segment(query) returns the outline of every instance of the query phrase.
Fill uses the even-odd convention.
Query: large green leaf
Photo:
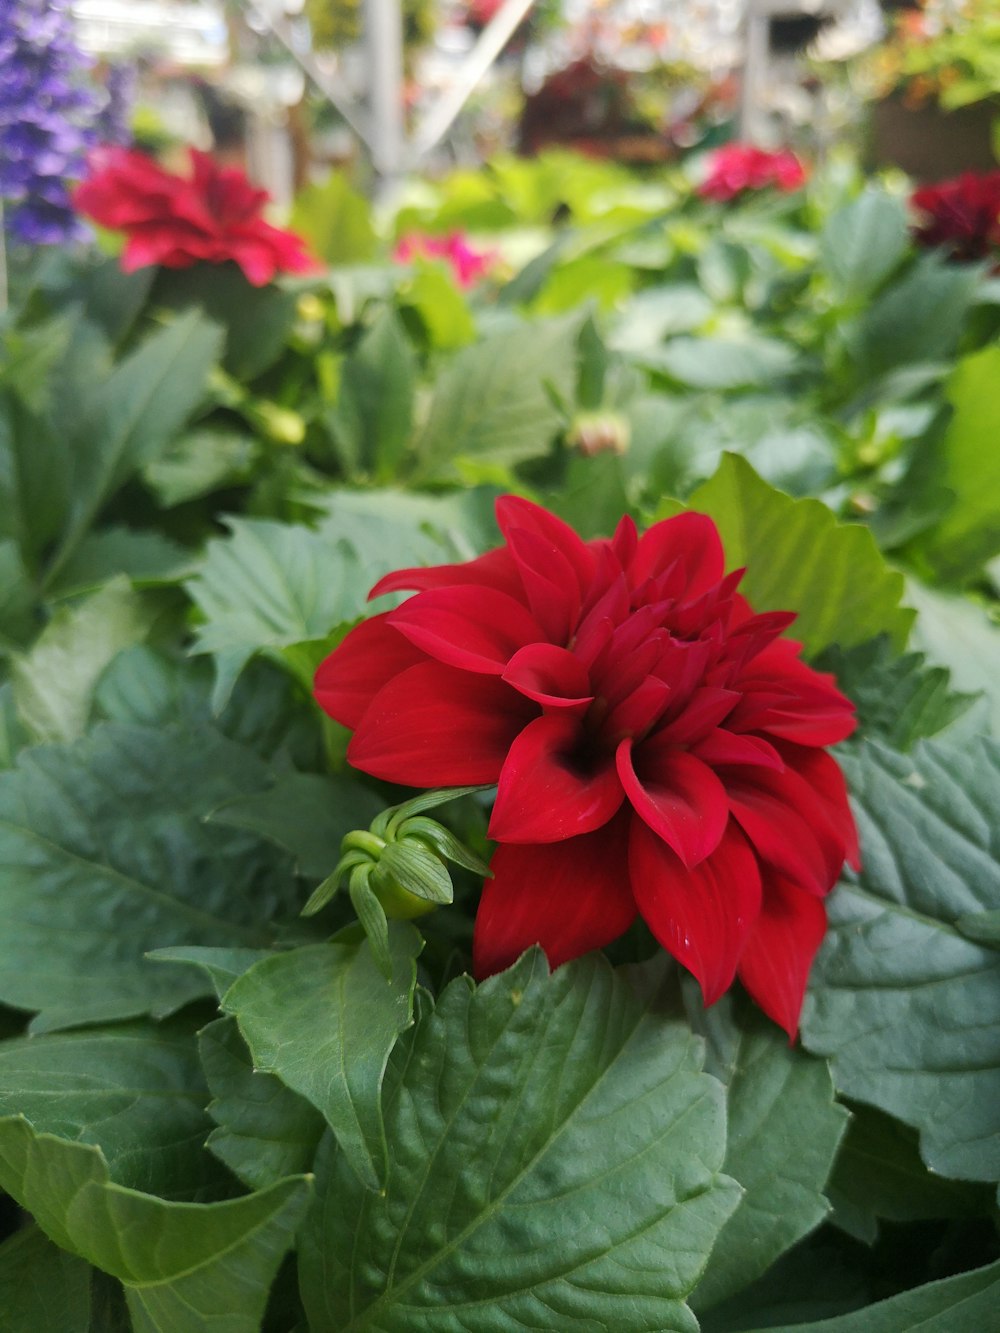
[[[248,433],[229,428],[214,427],[186,432],[167,450],[156,458],[143,469],[143,480],[165,509],[230,486],[244,484],[250,480],[260,447],[257,441]]]
[[[355,1171],[368,1187],[377,1188],[386,1170],[386,1150],[380,1106],[381,1088],[389,1054],[399,1033],[411,1024],[417,955],[423,943],[412,926],[397,924],[389,931],[393,973],[389,981],[375,963],[369,945],[337,942],[301,948],[263,960],[238,979],[222,999],[223,1009],[235,1016],[252,1054],[255,1068],[272,1073],[323,1113]]]
[[[197,311],[192,310],[146,340],[140,348],[118,364],[110,376],[84,400],[74,438],[71,505],[68,523],[50,574],[52,578],[80,541],[104,503],[138,470],[150,461],[169,443],[201,400],[206,377],[221,348],[221,330]]]
[[[700,389],[731,389],[772,384],[775,380],[787,377],[799,368],[801,358],[797,348],[779,339],[758,334],[748,334],[742,337],[675,337],[662,347],[653,347],[636,356],[645,367],[667,375],[683,384]]]
[[[887,566],[866,528],[838,523],[832,513],[817,499],[794,500],[762,481],[744,459],[727,453],[715,475],[689,496],[689,508],[709,514],[719,526],[729,568],[747,566],[741,589],[756,610],[792,610],[799,613],[791,634],[803,642],[809,656],[834,643],[847,648],[887,632],[898,647],[903,646],[913,620],[913,613],[900,605],[904,588],[903,577]]]
[[[204,814],[228,799],[264,788],[271,779],[267,767],[253,752],[224,738],[208,725],[148,727],[103,724],[74,745],[38,747],[21,753],[17,768],[0,774],[0,903],[5,927],[0,942],[0,1001],[40,1012],[34,1026],[50,1028],[172,1010],[205,989],[197,971],[151,964],[142,957],[148,949],[179,944],[262,946],[268,942],[269,921],[295,904],[289,859],[243,831],[205,824]]]
[[[562,401],[571,401],[574,389],[580,316],[576,315],[519,326],[495,334],[459,353],[437,378],[428,419],[417,446],[424,468],[435,473],[451,471],[454,458],[466,456],[495,465],[509,465],[544,455],[562,418],[552,399],[553,389]]]
[[[303,1298],[314,1333],[368,1329],[391,1333],[614,1328],[617,1333],[695,1333],[697,1323],[685,1303],[738,1196],[736,1184],[720,1174],[725,1146],[723,1091],[700,1071],[698,1045],[686,1027],[645,1004],[594,954],[550,973],[535,949],[511,969],[476,988],[464,976],[454,981],[393,1056],[384,1111],[391,1166],[383,1191],[366,1191],[339,1152],[317,1166],[320,1193],[300,1245]]]
[[[308,1182],[294,1177],[257,1194],[218,1203],[172,1203],[111,1183],[101,1150],[37,1132],[23,1119],[10,1117],[0,1121],[0,1186],[12,1195],[56,1244],[82,1257],[123,1282],[135,1333],[204,1333],[208,1327],[221,1333],[258,1333],[271,1282],[303,1216],[309,1197]]]
[[[193,562],[192,552],[159,532],[146,529],[132,529],[119,524],[88,533],[82,540],[72,556],[68,559],[48,589],[51,598],[60,598],[95,590],[117,576],[127,576],[135,585],[173,583],[189,572]]]
[[[933,482],[950,490],[956,498],[939,523],[920,538],[920,553],[944,579],[966,580],[975,576],[984,563],[1000,551],[1000,448],[1000,394],[996,393],[1000,377],[1000,346],[989,346],[959,362],[949,382],[946,394],[954,411],[937,449],[939,460]]]
[[[262,1189],[288,1176],[309,1171],[326,1122],[314,1107],[274,1076],[253,1067],[250,1054],[233,1018],[222,1018],[202,1029],[199,1040],[203,1065],[213,1099],[207,1108],[217,1126],[208,1137],[207,1147],[250,1188]]]
[[[14,1233],[0,1247],[0,1326],[8,1333],[98,1333],[91,1323],[91,1269],[84,1261],[58,1248],[37,1227],[27,1226]]]
[[[202,566],[186,587],[205,619],[197,627],[196,650],[214,655],[217,677],[213,700],[217,712],[225,703],[240,672],[258,651],[276,650],[327,635],[332,628],[354,619],[363,611],[366,588],[356,557],[347,545],[324,533],[268,519],[228,519],[230,534],[209,543]]]
[[[825,650],[815,662],[816,666],[835,675],[839,687],[857,706],[860,737],[880,739],[897,750],[907,750],[919,739],[932,736],[944,730],[965,713],[976,700],[976,695],[957,693],[951,690],[949,672],[944,668],[927,665],[924,655],[919,653],[895,654],[886,635],[846,651],[835,645]]]
[[[874,185],[828,217],[820,238],[820,254],[823,266],[831,278],[839,295],[852,299],[866,296],[879,286],[899,264],[909,245],[908,220],[904,200]]]
[[[728,1130],[724,1170],[745,1189],[739,1207],[726,1224],[691,1303],[699,1313],[734,1295],[763,1273],[785,1251],[820,1224],[831,1209],[823,1193],[849,1115],[836,1103],[828,1066],[789,1045],[784,1035],[748,1005],[737,1006],[730,997],[698,1015],[698,1027],[704,1026],[710,1044],[706,1068],[727,1086]]]
[[[276,843],[294,854],[299,873],[308,878],[323,879],[330,873],[339,858],[341,840],[350,830],[366,828],[386,804],[376,794],[349,776],[290,772],[281,775],[274,786],[265,791],[237,798],[212,813],[212,821],[247,830]]]
[[[1000,1301],[1000,1262],[986,1267],[919,1287],[851,1313],[816,1322],[782,1326],[783,1333],[985,1333],[996,1326],[998,1305]],[[749,1333],[768,1333],[762,1326]]]
[[[15,1039],[0,1043],[0,1115],[23,1115],[38,1132],[100,1147],[115,1182],[169,1198],[202,1197],[203,1187],[212,1185],[212,1163],[201,1147],[211,1126],[204,1108],[208,1095],[193,1037],[184,1029],[136,1023],[121,1026]]]
[[[803,1036],[808,1047],[831,1058],[836,1085],[847,1095],[875,1105],[920,1130],[923,1158],[936,1173],[971,1180],[1000,1180],[1000,954],[963,937],[958,922],[1000,908],[1000,746],[985,740],[961,749],[924,741],[907,757],[871,743],[842,758],[858,814],[863,866],[858,883],[842,883],[830,898],[830,931],[815,965],[803,1015]]]
[[[36,591],[30,579],[19,548],[13,539],[0,540],[0,654],[9,651],[11,646],[23,644],[29,641],[37,629],[35,606]]]
[[[377,237],[372,223],[370,207],[364,197],[352,189],[345,172],[332,172],[325,182],[308,186],[297,194],[289,225],[308,241],[313,251],[332,265],[348,265],[368,260],[374,255],[377,245]]]
[[[398,315],[387,305],[343,364],[338,400],[328,420],[348,475],[369,474],[388,481],[399,472],[412,433],[416,376],[416,358]]]
[[[12,669],[14,695],[21,721],[37,741],[72,741],[83,735],[89,718],[94,690],[101,674],[120,651],[143,640],[151,627],[153,615],[126,578],[118,578],[83,602],[58,610],[30,651],[15,658]]]
[[[916,608],[918,616],[913,633],[913,645],[923,650],[931,660],[948,668],[954,685],[963,690],[982,693],[985,697],[983,708],[991,734],[1000,735],[1000,673],[996,670],[1000,656],[1000,626],[989,618],[985,608],[963,597],[944,592],[908,579],[906,596],[908,602]]]

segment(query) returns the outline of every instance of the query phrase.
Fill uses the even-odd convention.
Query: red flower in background
[[[100,149],[90,157],[91,175],[77,187],[73,199],[76,210],[105,228],[122,231],[128,236],[121,264],[126,273],[150,265],[184,269],[202,260],[211,263],[236,262],[252,285],[263,286],[279,272],[312,272],[320,268],[299,236],[268,224],[261,215],[269,195],[253,186],[239,169],[219,167],[207,154],[191,149],[191,177],[184,177],[168,172],[152,159],[134,150],[112,147]]]
[[[708,174],[698,187],[698,195],[725,203],[745,191],[753,191],[772,186],[784,192],[789,192],[800,188],[806,180],[805,168],[795,154],[788,150],[769,152],[746,143],[730,143],[714,151],[708,159]]]
[[[925,247],[947,247],[956,259],[973,260],[988,257],[1000,250],[1000,170],[981,174],[967,172],[953,179],[919,188],[911,195],[911,203],[921,217],[914,230],[914,238]]]
[[[421,258],[443,259],[450,269],[458,285],[463,288],[471,287],[490,270],[496,260],[495,253],[478,251],[469,244],[466,237],[460,231],[442,235],[431,235],[412,231],[400,238],[393,253],[393,261],[405,264]]]
[[[347,756],[356,767],[379,778],[420,787],[498,783],[489,833],[498,843],[475,925],[475,969],[480,977],[501,970],[537,941],[555,966],[617,938],[640,913],[664,947],[696,975],[708,1004],[720,997],[737,974],[762,1008],[794,1036],[809,969],[827,926],[823,901],[846,859],[857,861],[856,836],[841,769],[823,747],[846,738],[855,726],[852,707],[832,682],[799,660],[800,644],[780,637],[795,616],[781,611],[755,615],[736,589],[743,571],[724,575],[724,553],[713,521],[689,512],[656,524],[640,538],[631,519],[623,518],[613,539],[585,543],[561,520],[529,502],[509,496],[497,501],[497,517],[507,545],[468,563],[400,571],[380,580],[370,595],[415,588],[415,597],[357,626],[316,672],[316,696],[323,709],[355,732]]]

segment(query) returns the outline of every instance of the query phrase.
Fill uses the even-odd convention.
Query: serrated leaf
[[[0,1326],[8,1333],[97,1333],[91,1323],[91,1268],[82,1260],[58,1248],[36,1226],[25,1226],[12,1235],[0,1246]]]
[[[363,609],[366,590],[356,557],[346,545],[329,536],[304,527],[263,519],[228,519],[229,535],[209,542],[202,567],[186,588],[205,619],[197,626],[195,651],[214,654],[218,678],[212,700],[217,712],[224,705],[240,672],[256,653],[322,637],[335,625],[355,619]]]
[[[410,1025],[420,937],[412,927],[396,923],[389,931],[393,976],[389,981],[375,964],[368,944],[332,943],[301,948],[263,960],[243,975],[223,997],[223,1010],[234,1015],[253,1056],[255,1068],[274,1074],[318,1109],[330,1124],[353,1168],[367,1187],[376,1188],[385,1170],[385,1145],[380,1107],[381,1085],[390,1051],[399,1033]]]
[[[839,689],[856,704],[860,737],[880,739],[897,750],[908,750],[919,739],[932,736],[944,730],[971,707],[978,696],[951,691],[949,673],[945,668],[928,665],[922,653],[895,654],[887,636],[880,637],[846,651],[833,645],[818,656],[814,664],[821,670],[834,673]]]
[[[78,604],[58,610],[29,652],[16,658],[12,667],[13,694],[21,721],[37,741],[73,741],[83,735],[89,718],[94,690],[100,675],[121,650],[143,641],[152,623],[152,614],[126,578],[119,578]]]
[[[534,949],[513,968],[475,988],[464,976],[454,981],[395,1054],[384,1111],[391,1165],[382,1192],[366,1192],[339,1153],[318,1165],[320,1193],[301,1242],[301,1289],[313,1333],[377,1329],[385,1333],[451,1333],[519,1328],[615,1329],[617,1333],[694,1333],[697,1323],[684,1303],[739,1195],[735,1184],[721,1175],[725,1133],[722,1088],[700,1072],[697,1044],[685,1026],[650,1012],[603,960],[593,954],[550,974],[541,952]]]
[[[143,469],[143,480],[163,507],[168,508],[200,497],[227,486],[245,483],[250,479],[258,453],[258,444],[249,434],[215,428],[197,430],[184,434],[172,446]]]
[[[741,338],[711,337],[675,337],[663,346],[650,348],[635,356],[647,368],[667,375],[683,384],[694,388],[727,390],[773,384],[775,380],[789,376],[801,367],[801,354],[793,345],[776,338],[749,334]]]
[[[366,473],[387,481],[399,471],[412,431],[417,368],[415,355],[398,315],[387,305],[344,362],[338,399],[329,421],[347,472],[351,474]]]
[[[437,378],[428,419],[416,446],[424,470],[434,473],[448,472],[455,457],[469,456],[480,462],[509,465],[544,455],[561,420],[546,384],[551,385],[563,401],[573,397],[580,317],[576,314],[561,319],[534,323],[499,332],[460,352]]]
[[[48,577],[53,579],[79,543],[103,504],[139,469],[149,462],[168,444],[200,401],[206,376],[221,347],[221,331],[196,310],[178,317],[172,324],[149,337],[139,349],[120,362],[108,378],[85,400],[74,443],[72,500],[68,523]]]
[[[149,961],[180,964],[190,964],[203,969],[210,980],[216,995],[220,1000],[236,979],[256,963],[270,956],[272,951],[265,949],[230,948],[199,946],[180,946],[149,950],[146,955]]]
[[[1000,1290],[1000,1262],[990,1266],[915,1288],[851,1313],[814,1323],[782,1325],[783,1333],[983,1333],[995,1324]],[[767,1329],[760,1327],[750,1333],[767,1333]]]
[[[964,938],[956,927],[957,919],[971,912],[994,910],[1000,905],[1000,746],[984,739],[961,750],[922,741],[909,757],[871,743],[841,757],[859,820],[863,867],[858,883],[841,883],[829,900],[830,930],[815,964],[803,1014],[803,1039],[810,1049],[831,1057],[835,1083],[844,1094],[878,1107],[920,1131],[921,1153],[933,1171],[968,1180],[1000,1180],[1000,954]]]
[[[317,1110],[273,1075],[253,1068],[250,1055],[233,1018],[222,1018],[208,1025],[199,1035],[201,1057],[212,1098],[207,1110],[217,1125],[208,1138],[207,1147],[250,1188],[262,1189],[284,1178],[309,1170],[326,1123]]]
[[[308,878],[322,879],[330,873],[339,858],[341,840],[351,829],[365,829],[383,808],[383,800],[352,777],[291,772],[281,775],[272,787],[265,791],[240,797],[213,811],[210,821],[250,831],[283,847],[294,855],[298,872]]]
[[[726,1086],[728,1129],[724,1171],[744,1188],[740,1206],[726,1224],[691,1302],[698,1314],[736,1294],[761,1275],[784,1253],[821,1223],[831,1209],[823,1192],[849,1118],[846,1110],[835,1103],[833,1085],[827,1065],[788,1045],[784,1035],[747,1004],[737,1005],[729,995],[707,1012],[692,994],[696,1029],[705,1031],[710,1045],[705,1068]]]
[[[158,532],[114,526],[87,534],[48,589],[52,598],[62,598],[94,589],[123,574],[134,584],[159,584],[176,582],[189,571],[193,561],[192,552]]]
[[[42,1011],[32,1025],[37,1029],[116,1019],[149,1013],[160,1017],[204,992],[205,982],[195,970],[154,965],[142,957],[148,949],[185,944],[261,947],[268,943],[269,921],[296,906],[288,859],[244,832],[205,825],[204,814],[230,797],[264,788],[271,775],[253,751],[229,741],[207,726],[151,728],[103,724],[74,745],[38,747],[21,753],[17,768],[0,774],[0,907],[5,925],[0,944],[0,1000],[20,1008]]]
[[[101,1148],[115,1182],[168,1198],[203,1198],[220,1177],[201,1147],[211,1124],[204,1109],[208,1096],[193,1037],[188,1032],[166,1026],[139,1023],[0,1041],[0,1116],[23,1115],[38,1132]]]
[[[908,221],[904,200],[872,185],[855,199],[830,215],[825,224],[820,239],[820,255],[823,264],[841,295],[848,298],[864,297],[877,288],[896,268],[909,247]]]
[[[952,1181],[931,1173],[920,1158],[916,1131],[874,1108],[859,1105],[852,1107],[851,1118],[827,1191],[834,1208],[833,1220],[844,1230],[870,1243],[877,1238],[879,1219],[903,1221],[988,1215],[992,1191],[987,1187]]]
[[[0,1121],[0,1185],[28,1210],[54,1242],[123,1281],[135,1333],[203,1333],[207,1327],[226,1333],[258,1333],[270,1285],[308,1204],[309,1183],[301,1177],[285,1180],[267,1190],[238,1199],[208,1204],[172,1203],[110,1183],[106,1164],[99,1149],[36,1133],[24,1119],[8,1118]]]
[[[809,656],[834,643],[848,648],[886,632],[898,648],[904,645],[915,614],[900,605],[904,589],[903,576],[887,567],[867,528],[840,523],[818,499],[794,500],[762,481],[744,459],[727,453],[715,475],[689,496],[688,507],[710,515],[718,525],[729,569],[747,566],[741,589],[756,611],[793,610],[798,614],[790,635],[802,641]]]
[[[941,578],[950,581],[967,581],[979,572],[983,564],[1000,550],[1000,453],[995,444],[1000,435],[1000,397],[995,390],[1000,378],[1000,347],[989,346],[959,362],[947,384],[946,395],[954,411],[936,450],[938,457],[933,484],[947,488],[955,498],[941,520],[919,539],[919,551]]]

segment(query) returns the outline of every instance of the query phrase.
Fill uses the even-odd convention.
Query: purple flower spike
[[[0,0],[0,115],[0,197],[5,201],[4,224],[12,239],[33,244],[61,244],[87,235],[70,202],[70,187],[85,174],[86,153],[94,144],[98,102],[83,82],[89,61],[74,42],[69,0]]]

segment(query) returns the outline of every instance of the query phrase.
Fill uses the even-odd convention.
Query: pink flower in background
[[[400,238],[393,253],[394,262],[405,264],[420,259],[442,259],[449,266],[458,285],[464,289],[475,285],[493,266],[496,261],[496,254],[491,251],[479,251],[472,247],[463,233],[453,232],[446,235],[433,235],[413,231]]]
[[[214,263],[235,262],[252,285],[264,286],[279,272],[306,273],[320,268],[299,236],[266,223],[262,214],[269,195],[253,186],[241,170],[221,167],[208,155],[191,148],[191,175],[183,176],[169,172],[151,158],[139,152],[118,147],[98,149],[90,159],[90,176],[76,188],[72,201],[77,211],[105,228],[124,232],[127,240],[121,263],[125,273],[156,264],[171,268],[188,268],[199,261]]]
[[[728,201],[745,192],[774,187],[783,192],[791,192],[801,187],[807,178],[803,163],[789,150],[770,152],[747,143],[730,143],[720,148],[710,155],[708,162],[708,174],[698,187],[699,196],[722,202]]]

